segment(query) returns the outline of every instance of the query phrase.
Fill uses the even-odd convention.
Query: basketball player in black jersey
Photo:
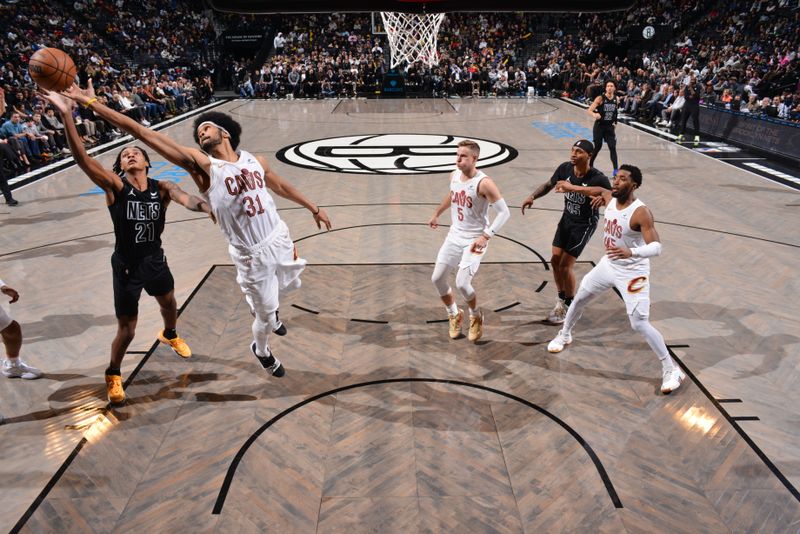
[[[595,119],[593,130],[593,136],[594,150],[589,164],[593,167],[596,158],[605,140],[608,146],[613,167],[612,177],[616,175],[618,167],[618,161],[616,149],[616,144],[615,125],[617,122],[617,117],[619,104],[616,92],[616,85],[612,80],[605,83],[605,89],[604,93],[596,97],[588,109],[588,114]]]
[[[210,214],[210,208],[204,200],[185,192],[172,182],[154,180],[146,176],[150,165],[148,154],[140,147],[126,147],[118,155],[112,172],[104,168],[87,154],[83,146],[72,116],[73,101],[56,93],[43,91],[42,94],[60,113],[69,145],[76,162],[92,181],[105,192],[106,202],[113,222],[115,235],[115,249],[111,259],[113,275],[114,301],[118,325],[116,337],[112,342],[110,364],[105,374],[109,403],[119,404],[125,401],[120,368],[127,348],[134,337],[138,314],[138,305],[142,289],[157,299],[164,322],[164,329],[158,334],[158,340],[170,346],[180,357],[191,357],[191,349],[176,333],[177,308],[174,292],[174,281],[161,246],[161,235],[164,229],[165,211],[172,200],[193,211],[200,211]]]
[[[562,324],[576,291],[576,283],[573,269],[575,262],[588,242],[595,230],[599,219],[599,210],[592,207],[588,199],[577,193],[566,195],[563,214],[558,224],[552,244],[552,258],[553,274],[558,293],[557,303],[546,320],[552,324]],[[550,192],[560,180],[566,180],[576,185],[590,184],[610,190],[611,186],[608,178],[596,169],[590,166],[589,161],[594,149],[592,143],[584,139],[574,143],[571,149],[570,161],[562,163],[556,170],[551,178],[540,186],[524,200],[521,207],[523,216],[526,208],[532,208],[534,201]]]

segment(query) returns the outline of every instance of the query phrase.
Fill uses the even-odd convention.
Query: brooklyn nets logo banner
[[[398,175],[421,174],[449,172],[455,169],[457,143],[468,138],[449,135],[415,134],[371,134],[337,137],[303,142],[283,148],[275,156],[285,163],[305,168],[341,173]],[[498,142],[468,137],[480,145],[480,156],[477,166],[483,169],[511,161],[519,154],[514,148]]]

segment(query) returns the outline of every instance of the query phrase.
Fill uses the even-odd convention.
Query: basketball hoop
[[[420,60],[429,67],[439,64],[439,56],[437,50],[437,38],[439,28],[445,13],[421,14],[394,12],[380,12],[389,41],[391,53],[391,69],[395,67],[404,61],[410,65]]]

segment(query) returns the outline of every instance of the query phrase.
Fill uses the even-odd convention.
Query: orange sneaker
[[[119,375],[110,375],[106,374],[105,378],[107,389],[108,401],[112,404],[121,404],[125,402],[126,398],[122,383],[121,376]]]
[[[161,330],[158,335],[158,340],[163,343],[168,345],[172,348],[175,353],[184,358],[189,358],[192,354],[190,347],[186,343],[181,337],[177,337],[173,339],[167,339],[164,335],[164,330]]]

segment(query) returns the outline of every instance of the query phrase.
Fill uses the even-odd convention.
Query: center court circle
[[[483,169],[508,162],[516,158],[518,154],[517,150],[506,144],[488,140],[441,134],[371,134],[336,137],[302,142],[281,149],[275,156],[282,162],[299,167],[331,172],[386,175],[408,175],[454,171],[457,146],[460,141],[470,138],[480,146],[480,155],[477,166]]]

